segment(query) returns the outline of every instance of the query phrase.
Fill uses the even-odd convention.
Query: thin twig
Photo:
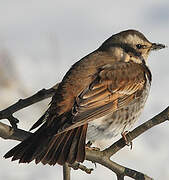
[[[86,160],[90,160],[89,161],[98,163],[106,167],[116,173],[118,176],[123,175],[134,178],[140,174],[141,173],[134,170],[124,167],[110,160],[108,156],[107,157],[104,151],[98,151],[86,149]],[[15,140],[22,141],[31,135],[31,133],[26,131],[24,131],[20,129],[14,129],[11,127],[2,123],[0,123],[0,137],[4,138],[5,139],[11,139]],[[145,179],[143,180],[152,180],[151,178],[143,174]],[[83,170],[82,166],[79,166],[79,169]],[[2,135],[3,133],[3,137]],[[70,166],[72,166],[71,164]],[[133,172],[135,173],[132,173]]]
[[[124,180],[124,175],[121,175],[117,174],[117,180]]]
[[[95,169],[91,168],[88,168],[85,166],[77,162],[76,162],[72,164],[70,164],[68,165],[74,169],[74,170],[78,170],[79,169],[87,173],[87,174],[91,174],[91,172]]]
[[[130,142],[140,135],[142,134],[149,129],[153,127],[166,121],[167,120],[169,120],[169,107],[167,107],[167,108],[157,115],[151,119],[149,120],[137,127],[132,131],[127,134],[126,137],[128,140]],[[108,157],[110,157],[123,148],[126,144],[124,140],[124,138],[121,138],[109,147],[103,151]]]
[[[125,170],[124,175],[135,179],[138,180],[154,180],[148,176],[147,175],[137,171],[130,169],[126,167],[125,166]]]
[[[63,180],[70,180],[70,171],[71,169],[67,163],[66,162],[64,166],[63,164]]]
[[[8,119],[10,123],[12,126],[12,127],[16,128],[17,126],[16,124],[20,121],[14,117],[13,118],[13,113],[14,113],[22,109],[38,102],[50,97],[54,95],[55,89],[53,88],[49,88],[51,89],[43,89],[39,91],[35,94],[25,99],[20,99],[19,101],[5,109],[1,111],[0,112],[0,119]]]
[[[122,138],[116,142],[108,148],[102,151],[97,151],[86,149],[86,159],[92,162],[95,162],[100,164],[108,168],[114,172],[115,172],[118,178],[123,178],[123,176],[127,176],[136,179],[152,180],[153,179],[149,177],[144,174],[134,170],[127,168],[116,163],[111,160],[110,159],[111,156],[121,149],[126,145],[124,139]],[[16,124],[17,120],[12,114],[19,110],[31,105],[42,100],[52,96],[54,92],[57,87],[57,84],[56,87],[46,90],[42,90],[30,97],[23,100],[21,100],[9,107],[4,110],[0,111],[0,119],[4,119],[5,118],[15,122]],[[166,109],[148,121],[144,123],[127,134],[126,136],[129,141],[131,141],[149,129],[167,120],[169,120],[169,107],[166,108]],[[2,123],[0,123],[0,137],[4,138],[5,139],[12,139],[21,141],[28,137],[32,133],[19,129],[13,128]],[[82,168],[78,167],[80,168],[78,169],[84,169]]]
[[[153,180],[153,179],[145,174],[139,172],[135,170],[125,167],[114,162],[107,156],[105,154],[103,151],[95,151],[95,152],[88,149],[86,153],[86,159],[92,162],[94,162],[98,163],[111,170],[116,174],[118,180],[123,180],[125,176],[127,176],[137,180]]]
[[[0,112],[0,119],[3,119],[8,117],[12,114],[22,109],[24,109],[24,108],[36,103],[52,96],[53,96],[55,90],[52,88],[48,89],[43,89],[39,91],[35,94],[29,97],[24,99],[20,99],[19,101],[5,109],[1,111]]]
[[[12,127],[0,122],[0,137],[7,140],[8,139],[20,141],[22,141],[29,137],[32,133],[30,132],[25,131],[21,129],[16,129],[12,128]]]

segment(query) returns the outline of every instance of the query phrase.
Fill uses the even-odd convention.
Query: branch
[[[142,179],[150,180],[151,178],[144,174],[128,168],[122,166],[110,160],[110,157],[123,148],[126,144],[124,138],[122,138],[116,142],[112,145],[106,149],[102,151],[97,151],[86,149],[86,159],[92,162],[98,163],[101,164],[116,173],[118,179],[122,179],[122,176],[128,176],[134,179],[138,179],[138,176],[141,180]],[[149,129],[168,120],[169,120],[169,107],[167,107],[167,108],[157,115],[151,119],[141,125],[137,127],[132,131],[127,134],[126,136],[129,141],[130,142],[140,135],[142,134]]]
[[[142,124],[134,129],[133,131],[129,132],[126,136],[127,140],[130,142],[140,135],[142,134],[151,128],[166,121],[167,120],[169,120],[169,107],[167,107],[167,108],[157,115],[151,119]],[[109,158],[124,147],[126,144],[124,140],[124,138],[122,138],[120,139],[109,147],[103,151]]]
[[[87,173],[87,174],[91,174],[91,172],[95,169],[91,168],[88,168],[85,166],[77,162],[76,162],[72,164],[70,164],[68,165],[74,169],[74,170],[78,170],[79,169]]]
[[[30,136],[32,133],[30,132],[25,131],[20,129],[12,128],[12,127],[0,122],[0,137],[4,139],[9,139],[13,140],[22,141]]]
[[[110,157],[125,146],[125,142],[123,138],[122,138],[116,142],[108,148],[102,151],[89,150],[89,148],[86,149],[86,160],[87,160],[101,164],[116,173],[118,179],[125,179],[122,177],[126,176],[130,177],[134,179],[138,179],[138,177],[141,179],[147,180],[151,180],[151,178],[144,174],[128,168],[122,166],[110,160]],[[164,122],[169,119],[169,107],[166,108],[166,109],[151,119],[141,125],[137,127],[132,131],[127,134],[126,136],[130,141],[134,139],[149,129],[159,124]],[[12,139],[21,141],[28,137],[31,133],[29,132],[24,131],[20,129],[13,129],[13,128],[2,123],[0,123],[0,137],[7,139]],[[83,168],[77,167],[81,169]]]
[[[153,179],[146,175],[142,173],[137,171],[123,166],[116,163],[111,160],[110,159],[104,152],[105,151],[100,151],[88,150],[87,148],[86,156],[86,160],[93,162],[98,163],[111,170],[116,174],[118,180],[123,180],[125,176],[127,176],[137,180],[137,179],[142,180],[153,180]]]
[[[64,166],[63,164],[63,180],[70,180],[70,171],[71,169],[67,163],[66,162]]]
[[[89,150],[89,148],[86,149],[86,160],[97,163],[101,164],[116,173],[117,177],[118,180],[122,180],[126,176],[130,177],[134,179],[138,179],[151,180],[151,178],[144,174],[128,168],[120,165],[116,163],[111,160],[110,159],[111,156],[120,150],[126,145],[124,139],[122,138],[116,142],[106,149],[102,151]],[[9,107],[4,110],[0,111],[0,119],[7,119],[12,123],[16,123],[17,119],[12,114],[19,110],[31,105],[42,100],[52,96],[54,94],[56,87],[57,89],[58,84],[54,87],[46,90],[44,89],[40,91],[34,95],[28,98],[21,100]],[[130,142],[137,137],[149,129],[159,124],[164,122],[169,119],[169,107],[166,108],[166,109],[151,119],[141,125],[137,127],[132,131],[127,134],[126,136],[129,142]],[[21,141],[27,138],[32,133],[19,129],[13,128],[9,126],[2,123],[0,123],[0,137],[1,137],[5,139],[10,139],[17,140]],[[76,168],[83,170],[86,172],[85,170],[85,166],[79,164]],[[75,168],[76,163],[72,165],[70,165],[70,166]],[[66,168],[68,167],[63,167]]]
[[[12,127],[17,128],[17,123],[20,121],[14,117],[13,114],[14,113],[20,110],[33,104],[43,100],[45,99],[53,96],[55,91],[55,88],[57,88],[58,84],[53,87],[49,89],[43,89],[39,91],[35,94],[25,99],[20,99],[19,101],[5,109],[1,111],[0,112],[0,119],[8,119]]]

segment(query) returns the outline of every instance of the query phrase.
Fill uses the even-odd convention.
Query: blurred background
[[[153,1],[155,0],[129,1],[114,1],[110,0],[104,1],[88,0],[82,1],[74,0],[68,1],[64,0],[60,1],[27,0],[0,0],[0,108],[3,109],[16,102],[18,99],[28,97],[43,88],[49,88],[62,79],[64,75],[71,65],[81,58],[94,50],[100,46],[102,42],[113,34],[126,29],[136,29],[144,33],[150,41],[169,45],[169,0]],[[133,141],[133,149],[126,147],[111,158],[116,162],[144,173],[156,179],[169,180],[169,143],[168,139],[169,135],[169,125],[167,122],[150,130]],[[144,111],[137,125],[149,119],[167,107],[169,103],[168,97],[169,87],[169,49],[167,49],[152,53],[149,58],[149,66],[152,71],[153,77],[153,82],[149,98]],[[33,179],[40,180],[51,179],[49,180],[62,179],[62,168],[57,165],[53,167],[33,164],[23,165],[3,159],[3,155],[18,142],[14,141],[0,139],[0,179],[11,180],[28,180]],[[40,116],[44,112],[47,107],[49,100],[41,102],[14,114],[20,120],[19,127],[28,130],[31,126]],[[90,180],[116,179],[113,173],[109,170],[99,165],[98,164],[93,173],[88,175],[80,171],[72,171],[72,179]],[[88,167],[94,168],[93,163],[87,163]],[[5,119],[3,122],[8,123]]]

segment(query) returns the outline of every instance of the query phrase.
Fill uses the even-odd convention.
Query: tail
[[[36,164],[40,162],[44,164],[54,165],[57,163],[61,165],[65,164],[65,162],[72,164],[76,161],[81,162],[85,161],[85,143],[87,128],[87,124],[68,131],[66,131],[60,134],[57,134],[53,136],[49,136],[47,132],[45,124],[44,124],[33,134],[25,140],[16,146],[4,155],[5,158],[9,158],[12,157],[12,161],[17,160],[19,160],[19,163],[29,163],[34,160]]]

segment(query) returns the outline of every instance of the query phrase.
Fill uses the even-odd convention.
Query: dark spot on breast
[[[133,116],[132,120],[135,120],[135,116]]]
[[[97,128],[98,130],[99,131],[104,132],[105,130],[105,128],[99,128],[101,127]]]
[[[116,119],[117,118],[115,113],[114,112],[111,116],[112,119]]]
[[[109,125],[110,127],[111,125],[113,122],[114,121],[110,121],[106,124],[108,129]]]
[[[129,118],[128,123],[131,124],[131,119],[130,120]]]
[[[124,124],[125,120],[122,118],[119,123],[120,124]]]
[[[129,113],[127,112],[126,112],[125,118],[127,121],[129,117]]]

